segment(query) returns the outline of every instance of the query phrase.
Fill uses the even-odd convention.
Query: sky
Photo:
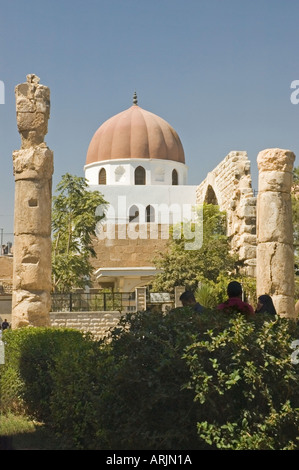
[[[177,132],[182,142],[189,171],[188,184],[197,186],[230,151],[246,151],[251,164],[253,188],[258,189],[257,155],[262,149],[278,147],[291,150],[298,156],[294,166],[299,166],[299,100],[299,55],[299,0],[165,0],[0,0],[0,158],[1,162],[0,183],[0,234],[4,243],[13,239],[14,185],[12,153],[20,148],[21,140],[17,129],[14,89],[17,84],[26,82],[26,75],[33,73],[40,77],[40,83],[51,88],[51,113],[45,141],[54,154],[53,196],[57,185],[66,172],[84,177],[84,164],[89,143],[94,133],[103,122],[132,105],[133,93],[137,93],[139,106],[165,119]]]

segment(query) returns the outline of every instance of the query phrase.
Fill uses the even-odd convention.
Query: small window
[[[172,185],[178,185],[178,175],[177,170],[174,169],[172,172]]]
[[[147,223],[152,222],[156,221],[155,220],[155,213],[154,208],[150,205],[149,204],[146,208],[146,221]]]
[[[138,166],[135,171],[135,185],[145,185],[146,183],[146,175],[144,167]]]
[[[102,168],[99,173],[99,185],[106,185],[106,170],[103,168]]]
[[[137,206],[135,205],[134,205],[130,208],[129,213],[129,222],[139,222],[139,210]]]

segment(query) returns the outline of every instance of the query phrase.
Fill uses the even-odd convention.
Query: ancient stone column
[[[39,78],[34,75],[27,75],[27,82],[17,85],[15,89],[17,120],[18,130],[21,136],[21,149],[13,152],[13,167],[15,183],[14,232],[13,263],[12,324],[12,328],[27,326],[46,326],[50,325],[51,291],[51,207],[53,160],[53,153],[47,146],[44,140],[47,130],[50,113],[50,93],[49,88],[39,84]]]
[[[294,298],[294,265],[293,232],[291,198],[292,174],[295,157],[294,153],[288,150],[275,148],[261,151],[258,155],[257,161],[259,172],[259,184],[257,202],[257,296],[264,294],[271,295],[278,314],[287,317],[295,317]]]

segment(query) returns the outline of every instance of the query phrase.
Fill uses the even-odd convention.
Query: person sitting
[[[255,313],[268,313],[275,316],[277,313],[271,297],[267,294],[266,294],[258,297],[258,301]]]
[[[180,296],[180,300],[182,303],[183,307],[188,306],[186,307],[191,307],[194,311],[199,313],[203,312],[203,307],[200,303],[196,302],[196,300],[194,294],[190,291],[186,291]]]
[[[228,284],[227,290],[228,300],[222,303],[217,306],[217,310],[221,310],[227,312],[234,312],[238,313],[250,314],[250,315],[254,314],[254,309],[249,303],[242,301],[242,287],[240,283],[236,281],[233,281]]]

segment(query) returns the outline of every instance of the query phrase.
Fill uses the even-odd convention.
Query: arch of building
[[[238,256],[242,266],[241,271],[248,276],[255,276],[256,270],[256,198],[253,193],[251,176],[250,171],[250,162],[245,151],[231,151],[207,176],[203,182],[197,187],[197,204],[201,204],[206,203],[218,205],[220,209],[226,212],[227,216],[227,233],[230,239],[232,249]]]

